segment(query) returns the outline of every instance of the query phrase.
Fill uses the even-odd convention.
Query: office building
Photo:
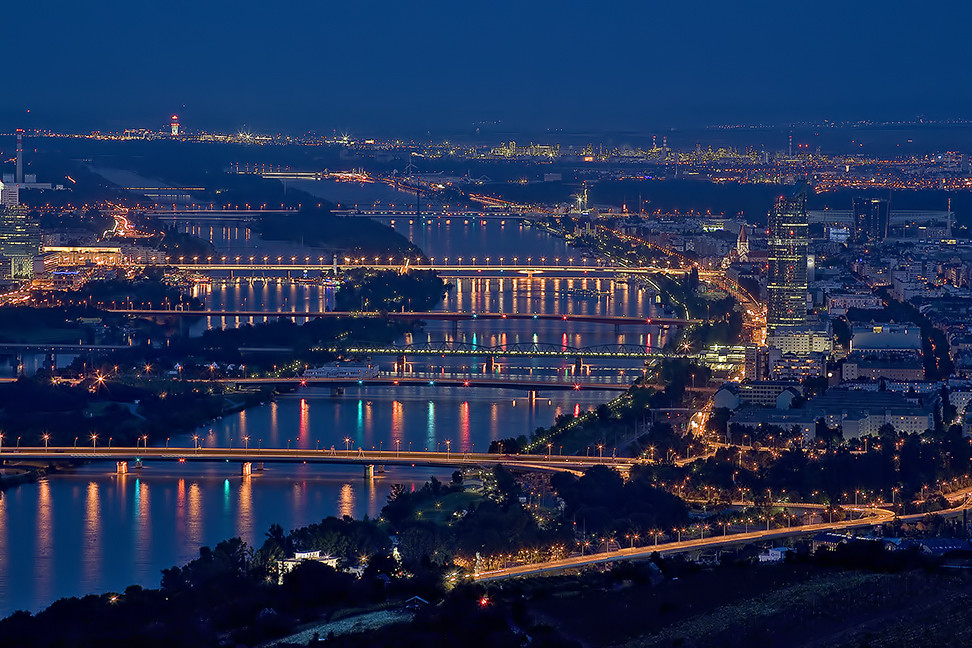
[[[887,239],[890,221],[889,212],[889,201],[885,199],[870,199],[859,197],[853,199],[854,237],[854,242],[859,244],[870,243],[879,243]]]
[[[33,261],[40,249],[40,234],[39,223],[36,219],[30,218],[28,210],[22,207],[6,207],[0,214],[0,255],[11,279],[29,279],[33,277]]]
[[[23,129],[17,129],[16,134],[16,176],[15,181],[18,185],[24,183],[23,168],[23,136],[24,132]]]
[[[11,183],[4,181],[0,181],[0,209],[7,208],[16,208],[19,204],[19,184]]]
[[[768,223],[768,271],[767,294],[768,298],[767,327],[770,333],[783,329],[802,327],[806,324],[808,277],[808,226],[806,204],[807,188],[805,183],[801,183],[790,195],[780,197],[769,214]]]

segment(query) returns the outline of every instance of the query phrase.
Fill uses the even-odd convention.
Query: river
[[[367,482],[357,468],[267,465],[264,471],[243,479],[236,464],[185,465],[152,463],[123,477],[113,474],[114,465],[95,464],[12,489],[0,497],[0,616],[18,609],[38,610],[60,597],[121,590],[130,584],[157,587],[162,570],[197,557],[199,548],[236,535],[258,547],[272,522],[290,529],[333,515],[377,516],[393,482],[419,488],[434,471],[420,468],[395,468]],[[205,445],[238,445],[244,435],[256,446],[347,447],[420,449],[485,450],[493,439],[525,434],[552,423],[557,414],[583,411],[615,396],[607,391],[549,391],[531,403],[524,389],[483,390],[429,387],[390,389],[359,387],[335,396],[329,390],[308,388],[211,423],[197,431]],[[490,280],[459,279],[440,308],[444,310],[501,310],[507,312],[578,313],[650,316],[660,312],[639,287],[606,279],[571,280],[546,278]],[[400,219],[393,225],[432,256],[568,256],[564,242],[522,222],[432,219],[423,223]],[[503,322],[502,331],[492,322],[462,322],[455,334],[449,324],[431,323],[411,343],[454,340],[493,346],[526,343],[586,347],[609,344],[630,344],[650,348],[661,344],[643,328],[523,320]],[[297,312],[329,309],[334,305],[331,288],[269,278],[257,281],[229,281],[200,286],[198,294],[207,305]],[[210,238],[221,254],[314,254],[309,248],[262,242],[243,224],[182,223],[183,230]],[[499,356],[493,372],[568,377],[576,370],[571,360]],[[584,381],[629,380],[640,373],[641,359],[584,362]],[[410,357],[410,372],[484,372],[477,358]],[[215,318],[201,325],[234,326],[240,322]],[[171,445],[191,446],[191,436],[169,439]],[[388,371],[395,359],[379,357],[374,360]],[[584,289],[585,298],[576,298],[575,289]],[[447,480],[449,471],[434,473]]]

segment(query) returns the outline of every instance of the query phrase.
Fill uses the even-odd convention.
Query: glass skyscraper
[[[0,272],[0,276],[9,273],[9,278],[16,279],[29,279],[33,277],[33,261],[40,249],[40,233],[38,221],[30,216],[29,211],[22,207],[0,208],[0,260],[7,265],[7,272]]]
[[[806,298],[808,287],[807,269],[808,265],[808,220],[806,206],[807,188],[805,183],[800,185],[789,195],[780,197],[769,214],[768,223],[768,276],[767,293],[768,299],[767,328],[770,333],[784,329],[804,327],[806,323]]]

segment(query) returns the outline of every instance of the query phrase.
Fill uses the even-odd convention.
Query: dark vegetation
[[[422,271],[400,272],[392,270],[382,271],[370,271],[359,269],[347,272],[335,297],[337,309],[348,311],[428,311],[435,307],[442,299],[448,287],[434,271]]]
[[[47,295],[47,302],[52,304],[96,309],[133,308],[160,309],[197,309],[202,307],[202,302],[185,294],[179,288],[162,282],[162,268],[147,268],[140,276],[133,280],[118,279],[110,280],[94,280],[87,282],[81,289],[69,291],[57,291]],[[45,297],[38,294],[38,299]]]
[[[743,326],[743,318],[736,301],[731,295],[715,300],[704,299],[698,292],[700,282],[697,270],[693,268],[690,273],[680,280],[662,275],[656,275],[652,279],[660,288],[663,301],[675,307],[680,316],[683,308],[690,318],[703,320],[701,324],[686,329],[682,336],[672,336],[666,345],[673,349],[687,343],[688,350],[697,351],[715,344],[738,344],[742,338]]]
[[[85,210],[67,211],[58,213],[54,212],[35,213],[32,215],[40,217],[40,225],[43,230],[76,230],[99,235],[113,227],[114,221],[111,217],[94,208]]]
[[[43,435],[48,434],[50,445],[69,445],[92,446],[91,435],[97,434],[96,445],[108,445],[110,437],[114,444],[135,446],[136,438],[148,434],[150,442],[163,440],[176,434],[189,432],[205,422],[231,411],[267,399],[269,392],[228,393],[209,385],[202,389],[191,384],[166,382],[164,386],[138,387],[111,380],[100,383],[89,380],[77,386],[52,383],[46,372],[40,372],[36,377],[20,379],[12,383],[0,384],[0,427],[4,431],[6,445],[21,439],[23,445],[44,446]]]
[[[459,556],[469,565],[476,555],[489,556],[526,549],[538,549],[570,539],[570,533],[559,518],[540,528],[536,519],[520,502],[521,488],[506,468],[498,467],[486,476],[486,498],[471,498],[464,492],[458,473],[451,484],[443,484],[434,478],[421,489],[413,493],[395,486],[381,515],[400,540],[399,548],[403,561],[408,565],[427,563],[442,566],[449,565]]]
[[[221,378],[242,376],[244,365],[248,370],[247,375],[273,372],[276,376],[298,376],[306,365],[313,366],[336,359],[337,354],[327,349],[355,343],[389,343],[414,329],[413,325],[380,317],[317,318],[300,325],[290,318],[280,317],[266,323],[244,324],[235,328],[206,330],[200,337],[179,336],[178,327],[183,318],[174,318],[166,324],[169,337],[164,345],[138,345],[123,349],[90,354],[79,360],[106,373],[115,366],[136,370],[146,364],[152,365],[156,373],[173,369],[179,364],[180,378]],[[229,364],[239,368],[236,373],[227,373]],[[273,353],[250,351],[271,348]]]
[[[369,218],[336,216],[326,206],[304,206],[297,214],[265,214],[255,225],[255,230],[266,240],[286,241],[303,245],[338,250],[341,257],[346,256],[352,259],[364,258],[366,262],[374,263],[374,257],[379,257],[379,261],[386,262],[389,256],[394,257],[394,262],[401,263],[405,256],[414,262],[425,259],[422,251],[393,229]],[[345,262],[342,257],[338,263],[343,266]]]
[[[82,323],[81,318],[98,317],[99,313],[94,309],[83,307],[49,308],[37,308],[26,306],[0,306],[0,341],[14,343],[34,343],[39,342],[64,343],[93,342],[95,338],[94,327]]]
[[[649,531],[656,529],[667,529],[686,523],[688,519],[688,509],[682,500],[668,492],[654,486],[649,472],[633,468],[629,481],[624,481],[618,472],[606,466],[594,466],[579,478],[565,472],[556,473],[551,479],[551,486],[565,504],[564,515],[585,528],[587,532],[603,537],[620,537],[630,533],[638,533],[647,538]]]
[[[761,501],[771,491],[776,499],[784,492],[792,501],[854,502],[855,492],[884,501],[908,502],[936,492],[940,483],[966,484],[972,465],[972,445],[961,435],[961,426],[952,426],[939,435],[900,435],[890,426],[885,426],[880,436],[864,442],[812,456],[808,451],[798,448],[755,449],[734,447],[718,449],[714,455],[682,467],[669,464],[652,465],[645,468],[653,473],[653,481],[682,485],[685,496],[706,497],[707,487],[726,499],[738,500],[744,492],[747,499]],[[930,499],[915,511],[944,507],[944,500],[939,497]]]

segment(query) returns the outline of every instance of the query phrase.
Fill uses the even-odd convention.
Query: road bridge
[[[626,391],[631,387],[630,383],[620,380],[600,382],[592,381],[573,381],[554,376],[549,377],[511,376],[500,378],[470,376],[396,376],[392,375],[361,379],[354,378],[292,377],[254,377],[240,378],[190,379],[186,381],[205,382],[214,382],[242,387],[249,386],[315,386],[336,388],[352,386],[385,387],[427,386],[508,389],[525,389],[532,398],[540,391],[574,391],[587,390],[610,391]]]
[[[591,265],[521,262],[506,263],[501,259],[499,263],[477,263],[475,258],[465,265],[459,257],[458,262],[450,263],[446,260],[440,263],[409,263],[406,267],[401,263],[366,263],[330,264],[321,258],[316,261],[306,258],[302,263],[295,258],[289,263],[283,262],[282,257],[276,262],[269,261],[259,262],[255,258],[221,262],[189,262],[160,257],[138,258],[128,261],[139,266],[161,265],[183,271],[200,273],[223,272],[235,273],[268,272],[306,273],[313,272],[336,272],[350,269],[435,271],[445,276],[457,276],[462,275],[508,277],[519,275],[526,277],[542,275],[581,279],[599,276],[667,274],[681,276],[689,271],[681,268],[663,268],[640,266]],[[709,271],[700,271],[700,277],[708,277]]]
[[[28,343],[20,343],[0,342],[0,351],[11,351],[28,352],[32,351],[41,352],[55,352],[72,353],[106,351],[129,349],[134,348],[129,345],[111,345],[89,344],[63,343],[40,342]]]
[[[494,321],[499,320],[522,321],[526,320],[543,321],[553,321],[606,324],[618,326],[631,325],[681,326],[698,323],[700,320],[663,317],[644,317],[574,314],[510,313],[466,312],[413,312],[343,311],[296,311],[278,312],[254,310],[183,310],[106,308],[110,312],[146,317],[236,317],[273,318],[283,317],[292,318],[332,318],[336,317],[383,318],[400,321],[447,321],[451,322],[468,321]]]
[[[524,343],[490,346],[461,342],[430,342],[423,344],[401,345],[364,345],[336,347],[324,349],[331,352],[339,352],[371,356],[381,355],[416,356],[535,357],[579,359],[655,359],[677,357],[696,357],[682,354],[672,354],[640,345],[622,344],[609,344],[584,347],[576,347],[556,344]]]
[[[627,470],[637,461],[629,458],[552,455],[510,455],[453,451],[417,451],[403,450],[399,447],[388,450],[365,450],[347,445],[343,448],[318,449],[237,447],[233,448],[201,447],[160,448],[156,447],[113,447],[97,446],[97,440],[89,447],[54,446],[48,447],[0,446],[0,460],[41,462],[106,461],[126,462],[165,461],[184,463],[219,462],[248,463],[302,463],[374,466],[425,466],[455,468],[467,466],[501,466],[548,470],[583,470],[596,465],[605,465]],[[119,466],[119,470],[127,470],[130,466]]]

